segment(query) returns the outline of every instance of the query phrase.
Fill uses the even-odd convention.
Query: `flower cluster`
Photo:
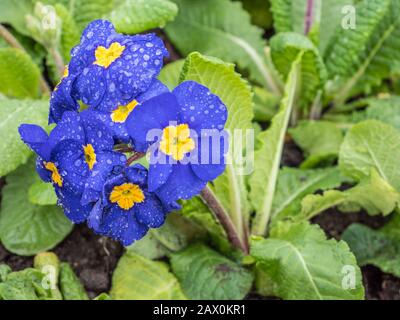
[[[39,126],[28,124],[21,125],[19,131],[22,139],[37,155],[37,170],[42,180],[53,184],[59,202],[68,218],[75,223],[86,222],[96,233],[114,238],[127,245],[143,237],[150,228],[157,228],[163,224],[167,213],[179,208],[177,200],[188,199],[200,193],[207,183],[221,174],[225,169],[226,137],[224,127],[227,117],[227,109],[220,99],[205,87],[193,81],[183,82],[171,92],[157,78],[168,53],[161,39],[153,34],[129,36],[118,34],[110,22],[103,20],[98,20],[89,24],[83,33],[80,43],[71,52],[71,60],[61,80],[52,93],[50,102],[49,123],[56,123],[55,127],[49,134]],[[148,169],[134,160],[147,152],[149,160]]]

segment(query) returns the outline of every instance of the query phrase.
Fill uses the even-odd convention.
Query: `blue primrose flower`
[[[126,157],[122,154],[113,151],[114,142],[111,134],[105,125],[93,117],[90,111],[85,111],[79,114],[75,112],[67,111],[63,115],[61,120],[49,135],[40,127],[36,125],[24,124],[20,126],[19,130],[22,140],[38,155],[37,162],[37,170],[43,181],[53,183],[60,203],[69,219],[76,223],[85,221],[93,205],[88,202],[82,205],[81,199],[85,189],[100,193],[102,187],[109,174],[126,164]]]
[[[145,152],[149,149],[150,153],[150,159],[148,188],[149,192],[156,192],[167,202],[172,202],[181,199],[188,199],[200,193],[207,183],[220,175],[225,170],[225,155],[227,151],[227,132],[223,129],[227,118],[227,109],[218,96],[211,93],[208,88],[192,81],[186,81],[174,89],[172,93],[165,93],[144,102],[133,110],[126,121],[127,130],[132,140],[136,151]]]
[[[71,50],[71,61],[65,70],[64,75],[51,96],[49,122],[51,123],[60,121],[63,111],[79,111],[79,105],[77,101],[82,100],[84,104],[103,112],[116,112],[123,107],[127,106],[128,111],[137,98],[151,87],[163,66],[163,59],[169,55],[161,39],[154,34],[128,36],[116,33],[112,24],[105,20],[95,20],[88,25],[82,35],[80,44]]]
[[[69,73],[76,76],[73,86],[73,97],[91,107],[97,110],[105,112],[111,112],[130,103],[134,99],[149,88],[158,75],[163,65],[163,59],[168,53],[161,39],[154,34],[150,34],[130,36],[118,34],[111,23],[105,20],[95,20],[89,24],[82,34],[80,44],[71,50],[71,60],[69,64]]]
[[[159,80],[155,79],[150,86],[148,90],[143,93],[139,95],[134,99],[126,104],[127,105],[120,106],[111,112],[93,111],[96,117],[106,125],[113,133],[114,138],[117,142],[122,143],[130,143],[130,138],[125,125],[126,120],[135,107],[144,102],[154,97],[163,93],[169,92],[168,88],[163,84]]]
[[[126,246],[143,237],[150,228],[158,228],[163,224],[167,213],[180,207],[175,203],[167,203],[156,193],[149,192],[147,184],[148,174],[147,169],[139,164],[135,164],[109,179],[104,185],[101,199],[95,204],[88,218],[88,225],[96,232],[102,235],[107,236],[119,241]]]

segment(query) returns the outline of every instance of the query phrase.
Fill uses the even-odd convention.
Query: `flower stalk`
[[[126,167],[128,167],[134,162],[140,159],[145,156],[145,153],[140,152],[136,152],[130,157],[129,157],[126,163]]]
[[[227,234],[228,238],[234,247],[240,250],[245,254],[249,254],[249,249],[247,237],[242,239],[241,238],[232,221],[231,218],[214,195],[211,189],[207,186],[201,191],[201,197],[204,202],[210,209],[217,219],[221,224]]]

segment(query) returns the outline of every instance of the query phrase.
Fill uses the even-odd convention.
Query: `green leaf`
[[[1,263],[0,266],[0,283],[6,281],[7,276],[12,272],[11,268],[7,265],[3,263]]]
[[[33,0],[8,0],[6,1],[0,1],[0,23],[4,23],[12,25],[17,31],[25,35],[29,36],[29,32],[26,25],[26,15],[30,14],[33,10]]]
[[[360,266],[370,265],[374,265],[382,270],[383,272],[390,273],[398,277],[400,276],[400,238],[398,232],[400,228],[400,221],[397,215],[389,223],[379,230],[374,230],[361,224],[354,223],[347,228],[342,235],[342,239],[347,242],[352,251],[355,255]]]
[[[285,136],[291,112],[294,104],[298,78],[300,70],[299,65],[301,59],[297,59],[293,64],[292,69],[288,77],[288,81],[285,87],[285,91],[284,96],[281,102],[280,111],[273,117],[272,122],[269,128],[258,135],[259,149],[254,152],[254,171],[250,177],[249,181],[250,189],[250,199],[256,212],[252,226],[252,234],[259,235],[265,234],[270,217],[279,169]]]
[[[270,121],[275,114],[279,111],[280,96],[275,95],[267,91],[263,88],[255,86],[253,88],[254,92],[254,96],[253,100],[254,104],[254,120],[262,122]]]
[[[34,168],[34,162],[28,164],[21,167],[7,177],[7,183],[3,190],[0,215],[0,238],[3,245],[10,251],[19,255],[32,255],[53,248],[66,237],[65,236],[72,230],[72,224],[64,215],[61,209],[56,206],[40,206],[32,204],[28,198],[28,191],[31,184],[35,182],[37,178],[37,174]]]
[[[160,262],[152,261],[132,252],[127,252],[120,260],[114,272],[112,280],[112,287],[110,293],[112,299],[121,300],[169,300],[186,299],[177,280],[172,273],[169,272],[168,267],[164,262]]]
[[[352,109],[361,107],[366,109],[359,111],[355,111],[349,114],[333,114],[328,113],[323,117],[337,123],[339,125],[346,127],[350,127],[354,124],[366,120],[373,119],[381,121],[390,125],[400,130],[400,96],[382,96],[384,97],[370,98],[356,101],[358,102],[354,108],[352,104],[348,105],[344,105],[344,108],[348,106]]]
[[[197,244],[189,247],[182,251],[172,254],[171,261],[172,270],[179,280],[183,290],[189,299],[200,300],[206,299],[217,300],[236,300],[243,299],[251,288],[253,277],[250,271],[247,270],[216,252],[201,244]]]
[[[387,98],[372,98],[367,100],[369,106],[365,111],[365,120],[369,119],[373,119],[381,121],[386,123],[400,130],[400,96],[391,96]]]
[[[231,217],[234,224],[237,228],[239,234],[243,233],[245,220],[249,214],[250,208],[247,197],[247,191],[245,181],[246,166],[250,163],[242,164],[238,163],[236,156],[241,155],[245,146],[247,130],[252,128],[253,109],[252,100],[252,95],[248,83],[242,79],[238,73],[236,73],[232,64],[228,64],[218,59],[204,56],[196,52],[189,55],[185,62],[181,76],[181,81],[188,80],[196,81],[206,86],[221,99],[228,109],[228,118],[225,127],[230,133],[229,151],[227,158],[233,161],[227,161],[226,171],[213,182],[212,190],[226,211]],[[238,143],[241,138],[242,144]]]
[[[177,6],[169,0],[62,0],[61,4],[68,8],[70,13],[74,18],[80,30],[83,30],[91,21],[103,18],[111,21],[115,26],[118,32],[125,33],[139,33],[151,29],[162,27],[168,22],[174,19],[177,12]],[[43,2],[54,5],[61,1],[53,0],[44,0]]]
[[[54,189],[51,183],[44,183],[43,181],[39,180],[31,185],[29,188],[28,193],[28,197],[30,202],[37,205],[53,205],[57,204],[57,197],[55,193]]]
[[[179,84],[179,80],[183,65],[184,65],[185,60],[184,59],[180,59],[166,65],[161,71],[159,75],[158,79],[164,84],[171,90],[172,90]]]
[[[63,58],[66,63],[70,60],[70,52],[73,47],[77,45],[80,41],[80,31],[73,17],[69,12],[66,7],[60,4],[55,4],[55,8],[57,16],[61,19],[62,23],[61,31],[60,44],[60,48]]]
[[[30,123],[39,125],[43,127],[47,127],[48,109],[48,102],[36,100],[22,100],[0,99],[0,139],[2,142],[0,145],[0,176],[3,176],[16,169],[19,165],[24,164],[32,153],[24,144],[21,140],[18,130],[19,126],[24,123]]]
[[[14,272],[8,274],[5,281],[0,283],[0,300],[41,300],[49,298],[49,290],[44,289],[42,285],[42,281],[44,277],[44,274],[37,270],[32,268],[29,268],[22,271]]]
[[[340,205],[342,211],[359,211],[362,207],[371,215],[381,214],[388,215],[400,204],[400,193],[379,176],[379,174],[373,169],[369,178],[366,178],[354,187],[345,191],[330,190],[325,192],[321,195],[310,195],[304,198],[302,202],[302,210],[297,219],[310,219],[321,212],[331,207]]]
[[[206,230],[210,239],[212,244],[217,248],[219,252],[229,255],[235,256],[236,253],[229,242],[225,231],[219,222],[214,216],[209,209],[198,196],[193,198],[182,202],[182,208],[180,213]]]
[[[323,86],[325,83],[327,76],[326,68],[317,48],[315,46],[308,38],[302,35],[291,32],[286,32],[284,33],[280,33],[273,37],[270,42],[271,50],[271,58],[276,68],[286,81],[291,69],[292,63],[298,56],[301,51],[303,53],[300,65],[300,79],[298,85],[302,87],[299,91],[301,99],[299,103],[299,107],[306,108],[310,107],[317,95],[318,91],[322,90]]]
[[[356,29],[352,29],[338,28],[327,51],[325,59],[330,78],[333,79],[337,78],[337,93],[335,100],[338,105],[344,102],[349,95],[357,93],[361,91],[365,92],[369,92],[373,87],[381,84],[382,79],[389,77],[391,70],[391,66],[400,60],[400,4],[398,0],[363,0],[356,6]]]
[[[257,260],[257,264],[273,283],[273,292],[279,297],[292,300],[299,299],[312,300],[363,299],[364,295],[361,273],[355,258],[344,241],[327,240],[323,231],[316,225],[311,225],[307,222],[293,224],[294,223],[280,223],[272,230],[269,238],[254,237],[251,244],[251,255]],[[354,286],[349,283],[347,279],[354,279]],[[351,273],[346,276],[346,270],[351,270]],[[349,288],[343,285],[350,285]]]
[[[46,277],[46,282],[48,282],[49,287],[47,299],[56,300],[62,300],[63,298],[61,293],[58,287],[58,280],[60,272],[60,262],[56,254],[52,252],[39,252],[34,258],[34,268],[42,272]]]
[[[400,159],[400,132],[391,126],[376,120],[368,120],[353,126],[346,136],[340,150],[339,161],[339,165],[342,172],[348,176],[358,181],[362,180],[363,178],[368,177],[372,169],[376,170],[383,179],[397,190],[400,191],[400,170],[398,170],[398,159]]]
[[[323,0],[321,1],[314,1],[312,10],[313,14],[312,19],[312,25],[311,32],[317,32],[317,37],[316,42],[319,43],[319,48],[321,52],[324,52],[336,29],[339,27],[343,17],[342,10],[344,6],[353,4],[353,0]],[[300,34],[304,34],[306,25],[306,16],[307,0],[271,0],[271,7],[273,15],[274,25],[276,32],[288,32],[292,31]]]
[[[104,16],[109,14],[112,12],[114,5],[115,0],[68,0],[68,4],[63,4],[68,8],[70,13],[74,18],[79,28],[83,30],[91,21],[102,18]]]
[[[93,299],[94,300],[112,300],[110,296],[106,293],[102,293],[100,294]]]
[[[2,48],[0,51],[0,92],[10,97],[23,98],[34,98],[38,97],[39,89],[40,70],[31,59],[29,55],[19,49],[11,48]]]
[[[186,55],[193,51],[198,51],[204,54],[214,56],[229,62],[237,63],[240,68],[250,71],[250,75],[261,84],[268,86],[274,93],[279,93],[279,89],[268,68],[265,60],[263,51],[265,44],[262,38],[262,30],[256,27],[251,25],[249,15],[241,6],[240,2],[232,2],[228,0],[174,0],[177,4],[179,8],[179,13],[176,19],[171,23],[166,26],[166,31],[169,38],[183,55]]]
[[[344,179],[339,172],[338,168],[310,169],[309,170],[285,167],[279,171],[278,180],[272,206],[271,220],[273,224],[283,219],[290,218],[297,215],[301,210],[301,202],[304,197],[319,190],[325,190],[329,188],[334,188],[340,186]]]
[[[174,19],[178,12],[178,8],[175,3],[167,0],[121,0],[117,1],[114,1],[115,4],[110,14],[106,16],[115,26],[118,32],[131,34],[138,33],[151,29],[158,28],[163,28],[166,24]]]
[[[149,259],[157,259],[163,257],[168,254],[185,248],[190,242],[204,238],[206,234],[204,229],[197,225],[178,213],[173,212],[167,216],[166,221],[162,227],[157,229],[151,229],[145,237],[139,241],[128,247],[128,251],[132,251]]]
[[[63,296],[64,300],[87,300],[89,299],[85,290],[82,284],[68,263],[60,263],[60,273],[59,284],[61,292]]]
[[[295,28],[292,25],[292,0],[271,0],[271,10],[273,17],[274,28],[277,33],[284,32],[294,31],[299,33],[303,33],[297,25]],[[304,25],[303,28],[304,31]]]
[[[301,165],[301,168],[311,168],[320,165],[332,164],[337,158],[341,144],[342,144],[344,136],[342,130],[338,128],[336,124],[328,121],[302,121],[294,128],[289,129],[289,132],[298,146],[303,150],[307,158]]]

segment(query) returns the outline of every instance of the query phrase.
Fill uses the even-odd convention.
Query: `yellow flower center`
[[[140,203],[144,201],[145,197],[143,192],[138,185],[130,183],[126,183],[114,187],[110,195],[110,201],[113,203],[118,203],[119,207],[125,210],[129,210],[133,207],[135,203]]]
[[[89,145],[83,146],[85,158],[85,160],[90,170],[92,170],[96,162],[96,158],[97,158],[93,147],[91,144],[87,144]]]
[[[129,115],[132,111],[138,104],[138,103],[135,99],[128,104],[124,106],[118,106],[118,108],[112,111],[111,116],[111,118],[113,122],[124,123]]]
[[[69,73],[69,69],[67,64],[64,69],[62,78],[64,78],[68,77]]]
[[[50,162],[45,162],[43,163],[45,167],[45,168],[51,172],[52,173],[51,177],[52,181],[60,187],[62,187],[63,183],[63,180],[60,174],[59,173],[57,168],[54,163]]]
[[[58,88],[58,87],[61,83],[64,78],[68,77],[69,73],[69,70],[68,65],[66,65],[63,72],[63,75],[60,80],[55,87],[54,90],[55,92]]]
[[[98,46],[95,52],[96,61],[93,63],[106,68],[107,68],[117,59],[121,56],[125,48],[126,47],[121,45],[117,42],[113,42],[108,49],[102,46]]]
[[[182,160],[185,154],[191,151],[195,148],[195,144],[192,138],[190,138],[190,130],[187,124],[181,124],[176,126],[169,126],[163,129],[163,133],[162,138],[160,144],[160,150],[166,154],[172,156],[174,160]]]

